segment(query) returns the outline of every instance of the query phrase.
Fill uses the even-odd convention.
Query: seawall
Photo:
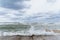
[[[16,35],[12,36],[0,36],[0,40],[60,40],[60,35],[37,35],[33,36],[35,35],[31,36],[25,36]]]

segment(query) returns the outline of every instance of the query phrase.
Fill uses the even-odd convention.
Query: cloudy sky
[[[0,22],[15,22],[13,21],[18,22],[60,22],[60,0],[0,0]]]

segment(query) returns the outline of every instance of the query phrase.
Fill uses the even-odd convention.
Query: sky
[[[56,22],[60,22],[60,0],[0,0],[0,22],[44,22],[48,23],[49,22],[53,23]]]

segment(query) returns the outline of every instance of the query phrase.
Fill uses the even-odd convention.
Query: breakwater
[[[38,35],[26,36],[14,35],[12,36],[0,36],[0,40],[60,40],[60,35]]]

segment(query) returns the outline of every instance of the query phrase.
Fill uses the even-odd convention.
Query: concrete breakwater
[[[60,40],[60,35],[39,35],[33,36],[35,35],[31,36],[24,36],[17,35],[13,36],[0,36],[0,40]]]

